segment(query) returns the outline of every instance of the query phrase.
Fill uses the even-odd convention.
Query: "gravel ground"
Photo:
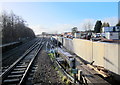
[[[37,71],[35,72],[34,79],[33,81],[35,85],[38,85],[45,84],[45,85],[49,83],[53,84],[57,85],[55,84],[61,83],[61,78],[60,77],[54,68],[52,63],[48,55],[45,50],[45,44],[41,51],[38,55],[37,63],[38,67]]]

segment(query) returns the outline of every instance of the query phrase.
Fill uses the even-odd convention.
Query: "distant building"
[[[102,30],[104,33],[107,32],[120,32],[120,26],[112,26],[110,27],[103,27]]]
[[[72,32],[66,32],[62,35],[67,38],[72,38],[73,37]]]
[[[74,36],[76,38],[80,38],[81,37],[81,33],[75,33]]]
[[[81,32],[79,31],[75,33],[74,36],[76,38],[80,38],[81,36]]]
[[[109,27],[103,27],[102,29],[104,36],[108,39],[112,39],[112,40],[116,39],[120,39],[120,26],[113,26]]]
[[[74,35],[75,39],[76,38],[86,39],[86,36],[92,34],[85,31],[77,31]]]

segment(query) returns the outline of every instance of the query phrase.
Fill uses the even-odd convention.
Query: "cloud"
[[[90,23],[92,26],[91,27],[93,30],[96,23],[97,19],[84,19],[82,20],[81,20],[80,24],[78,26],[79,30],[85,30],[84,25]],[[101,19],[101,21],[102,23],[107,22],[111,25],[109,26],[115,26],[118,22],[118,18],[116,17],[109,17]],[[100,20],[99,18],[98,20]]]
[[[107,17],[109,18],[105,18],[101,21],[103,22],[107,22],[111,25],[109,26],[115,26],[118,22],[118,17]]]
[[[41,34],[42,32],[53,33],[61,33],[69,31],[71,31],[71,28],[75,26],[74,25],[68,24],[55,24],[54,26],[50,27],[49,28],[41,25],[32,26],[28,26],[35,32],[36,36],[37,34]]]
[[[90,24],[91,26],[91,28],[92,30],[95,24],[96,19],[95,21],[95,19],[84,19],[82,20],[81,20],[80,24],[78,26],[79,30],[85,30],[86,29],[85,26],[86,25]]]
[[[82,31],[80,30],[85,30],[84,25],[90,23],[91,25],[91,29],[94,29],[95,24],[97,20],[98,19],[84,19],[79,22],[75,24],[55,24],[54,26],[50,27],[46,27],[42,25],[30,26],[28,26],[32,29],[34,29],[32,30],[36,33],[34,34],[41,34],[42,32],[53,33],[60,33],[67,32],[71,32],[71,29],[74,27],[78,27],[78,30]],[[104,22],[108,22],[110,25],[111,26],[115,26],[117,24],[118,20],[118,18],[116,17],[107,17],[109,18],[105,18],[101,19],[102,23]],[[99,18],[98,20],[100,20]]]
[[[71,28],[75,26],[76,25],[68,24],[59,24],[55,25],[55,26],[51,28],[51,30],[57,32],[57,33],[61,33],[69,31],[71,31]]]
[[[40,25],[35,25],[37,26],[28,26],[35,32],[36,36],[37,34],[41,34],[43,32],[47,32],[47,28],[44,27]]]

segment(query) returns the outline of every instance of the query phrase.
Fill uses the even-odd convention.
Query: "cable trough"
[[[29,72],[30,68],[31,68],[34,61],[38,53],[41,49],[43,45],[43,39],[40,40],[40,38],[36,43],[29,48],[23,55],[24,56],[22,56],[14,63],[4,72],[0,75],[0,76],[2,79],[2,85],[12,85],[10,84],[19,85],[23,85],[26,77],[27,77],[27,75]]]

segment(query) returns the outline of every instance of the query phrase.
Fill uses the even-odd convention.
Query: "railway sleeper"
[[[29,76],[32,77],[33,77],[34,73],[29,73]]]
[[[23,71],[12,71],[11,74],[23,74],[25,72]]]
[[[15,84],[21,80],[18,78],[14,78],[16,79],[7,79],[3,81],[5,85],[11,84]]]
[[[28,63],[31,61],[29,59],[25,59],[20,62],[21,63],[25,63],[23,62]]]
[[[22,74],[18,74],[20,75],[9,75],[8,78],[17,78],[22,77]]]
[[[33,80],[33,77],[31,76],[26,79],[30,81]]]
[[[21,64],[16,65],[18,66],[27,66],[28,64],[29,63],[25,63]]]
[[[22,65],[24,66],[15,66],[18,68],[27,68],[27,65]]]
[[[32,70],[37,70],[38,67],[32,67]]]
[[[34,64],[34,67],[38,67],[37,63],[35,66]]]
[[[31,73],[34,73],[38,70],[33,70],[32,68]]]
[[[25,68],[15,68],[14,71],[25,71],[27,69]]]
[[[34,55],[29,55],[24,58],[26,60],[30,60],[34,57],[35,53]]]

